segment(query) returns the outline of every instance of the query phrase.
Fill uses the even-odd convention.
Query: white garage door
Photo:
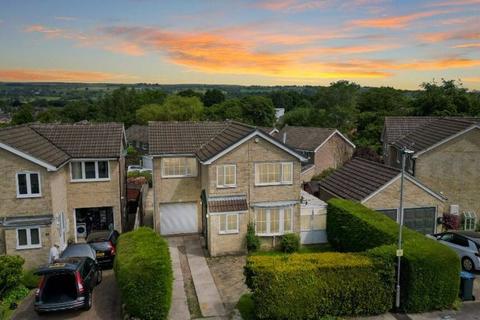
[[[174,204],[160,204],[160,224],[161,234],[166,235],[175,234],[190,233],[194,233],[198,232],[197,221],[197,207],[196,203],[178,203]]]

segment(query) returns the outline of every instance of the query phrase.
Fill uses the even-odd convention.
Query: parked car
[[[450,247],[457,252],[461,260],[462,268],[466,271],[480,270],[480,232],[468,231],[450,231],[436,234],[431,236],[440,242]]]
[[[88,235],[86,240],[89,245],[95,250],[96,258],[99,264],[103,267],[113,267],[113,263],[115,258],[116,252],[116,248],[117,240],[120,234],[115,230],[111,231],[96,231],[92,232]]]
[[[127,169],[127,173],[133,172],[135,171],[139,171],[143,169],[144,168],[140,165],[129,165]]]
[[[37,270],[35,274],[42,276],[38,289],[36,290],[34,308],[37,313],[75,309],[82,309],[89,310],[92,305],[94,287],[101,282],[101,273],[96,262],[92,259],[88,257],[70,257],[66,258],[60,258],[53,263]]]
[[[79,257],[88,257],[97,262],[96,259],[96,253],[94,249],[88,244],[84,243],[78,243],[74,244],[71,244],[66,247],[64,251],[60,254],[60,258]]]

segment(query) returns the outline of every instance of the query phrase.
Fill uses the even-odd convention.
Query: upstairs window
[[[273,185],[292,184],[293,176],[293,162],[267,162],[263,163],[255,163],[255,185]]]
[[[110,179],[109,172],[109,162],[105,160],[106,161],[75,161],[70,163],[71,171],[71,181],[105,181]]]
[[[183,158],[174,157],[176,158],[163,158],[161,163],[162,169],[162,178],[186,177],[197,177],[197,162],[195,158],[187,158],[181,157]]]
[[[19,172],[16,174],[17,186],[17,197],[20,198],[37,197],[41,196],[40,177],[39,172]]]
[[[228,164],[230,165],[218,165],[217,168],[217,187],[220,188],[224,188],[235,187],[236,185],[236,165]]]

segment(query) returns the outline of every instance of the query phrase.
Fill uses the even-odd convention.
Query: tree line
[[[133,88],[123,87],[113,90],[97,100],[88,99],[69,101],[63,106],[47,105],[38,110],[28,103],[19,105],[12,117],[12,125],[36,121],[41,122],[62,122],[71,123],[85,120],[97,122],[105,122],[109,121],[122,122],[128,127],[134,124],[145,124],[149,121],[159,120],[194,121],[206,120],[217,121],[231,119],[258,126],[279,127],[285,125],[329,127],[336,128],[345,133],[360,147],[367,147],[377,152],[380,152],[380,136],[385,116],[480,116],[480,93],[467,91],[459,81],[443,80],[439,83],[434,81],[421,84],[421,91],[407,91],[386,87],[367,88],[348,81],[337,81],[326,87],[310,87],[306,90],[279,89],[264,94],[230,97],[219,89],[209,89],[203,92],[188,89],[169,94],[162,91],[153,89],[137,90]],[[276,122],[275,116],[275,108],[285,108],[285,116]]]

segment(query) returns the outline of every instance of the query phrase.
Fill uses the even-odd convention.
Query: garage
[[[93,208],[79,208],[75,210],[76,227],[77,235],[77,239],[85,238],[93,231],[110,230],[114,228],[113,207],[95,207]]]
[[[436,207],[420,207],[418,208],[404,208],[404,225],[409,228],[424,234],[431,234],[435,232],[436,216]],[[383,213],[392,219],[398,222],[397,214],[398,210],[396,209],[391,209],[387,210],[377,210]]]
[[[191,203],[180,203],[164,204],[160,204],[160,226],[161,234],[164,235],[183,234],[190,233],[198,233],[197,205],[194,201]]]

